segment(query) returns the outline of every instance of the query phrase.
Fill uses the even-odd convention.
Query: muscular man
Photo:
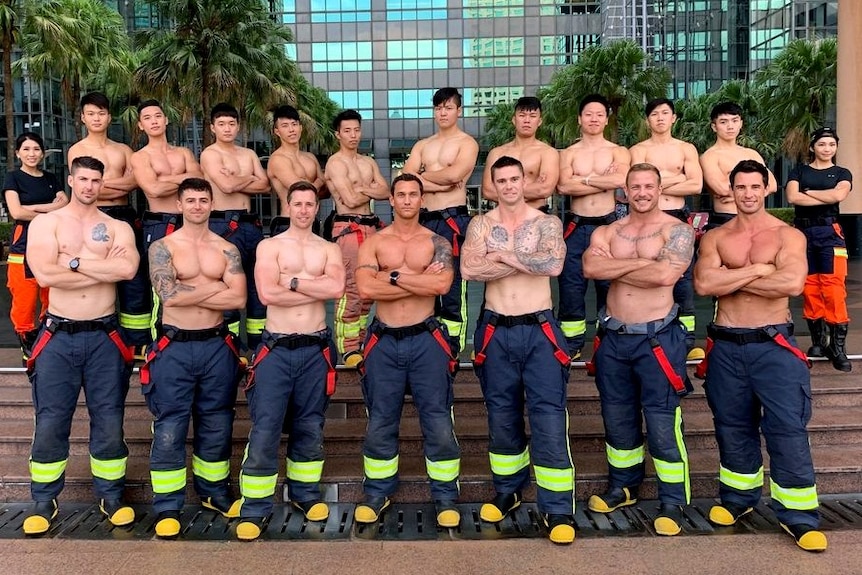
[[[259,345],[265,321],[265,307],[259,299],[254,279],[254,270],[257,245],[263,240],[263,231],[259,215],[251,212],[251,196],[268,192],[270,188],[269,180],[255,152],[251,149],[239,146],[235,143],[239,130],[239,115],[237,110],[229,104],[219,103],[211,111],[211,129],[216,141],[201,152],[201,164],[205,177],[213,187],[213,210],[209,220],[210,230],[232,243],[239,251],[247,284],[246,327],[248,347],[253,350]],[[226,310],[225,320],[231,332],[238,336],[240,331],[241,310]]]
[[[157,515],[155,530],[158,537],[176,537],[180,531],[180,511],[184,503],[186,483],[186,438],[191,418],[194,430],[192,468],[194,486],[204,506],[230,518],[239,516],[239,501],[234,501],[229,486],[229,471],[235,403],[240,371],[236,341],[223,322],[223,312],[245,305],[246,285],[237,248],[208,229],[207,221],[212,209],[212,189],[206,179],[190,178],[179,184],[177,206],[185,224],[180,230],[154,243],[149,252],[151,282],[164,308],[161,330],[150,350],[141,373],[142,390],[153,417],[153,440],[150,460],[154,510]]]
[[[744,159],[731,171],[730,180],[738,216],[702,237],[694,282],[699,294],[717,296],[718,304],[715,320],[707,329],[712,345],[705,361],[706,393],[713,416],[720,454],[719,489],[721,504],[711,508],[708,519],[719,525],[733,525],[740,517],[752,511],[759,502],[764,479],[760,434],[762,430],[770,460],[770,485],[772,506],[780,523],[802,549],[819,552],[827,548],[826,536],[819,531],[818,499],[806,425],[811,415],[811,392],[807,358],[795,344],[788,300],[802,292],[806,276],[805,235],[764,211],[764,199],[768,185],[768,170],[760,163]]]
[[[290,105],[283,105],[273,110],[273,130],[280,143],[279,147],[270,156],[267,166],[267,173],[273,189],[277,196],[280,207],[279,215],[272,219],[269,233],[273,236],[283,231],[289,226],[287,195],[289,187],[296,182],[303,181],[311,183],[318,192],[319,197],[324,197],[325,185],[323,171],[315,155],[299,149],[303,129],[298,111]],[[319,235],[319,222],[315,219],[312,230]]]
[[[729,183],[729,173],[741,160],[754,160],[765,165],[762,157],[756,150],[739,145],[737,141],[743,126],[742,109],[738,104],[731,102],[721,102],[712,108],[710,116],[710,127],[716,135],[716,143],[701,155],[700,160],[704,183],[713,197],[713,205],[706,230],[714,229],[732,219],[736,214],[736,209]],[[770,171],[767,195],[777,191],[776,180]]]
[[[23,532],[29,535],[46,533],[58,512],[57,499],[64,485],[72,420],[82,386],[90,419],[90,463],[95,494],[100,498],[100,509],[113,525],[127,525],[134,521],[135,511],[122,501],[128,452],[123,433],[124,409],[133,357],[130,348],[122,341],[115,312],[116,282],[133,278],[139,263],[133,232],[127,224],[109,217],[96,208],[105,166],[97,159],[82,155],[72,162],[68,182],[71,189],[71,202],[61,209],[37,216],[31,223],[26,257],[38,283],[50,289],[48,312],[28,362],[35,413],[35,431],[30,455],[31,493],[35,504],[23,523]]]
[[[585,300],[588,281],[583,272],[582,258],[589,245],[591,235],[598,226],[611,223],[617,219],[616,211],[615,190],[623,186],[625,175],[631,162],[628,150],[605,139],[604,132],[611,110],[608,102],[602,95],[587,95],[580,103],[578,120],[582,138],[561,152],[560,163],[560,177],[557,187],[558,192],[570,198],[570,212],[566,214],[563,224],[567,250],[565,263],[559,278],[559,319],[573,360],[579,359],[584,345],[586,329],[586,311]],[[606,299],[609,282],[594,280],[597,310],[603,307]]]
[[[403,169],[403,173],[411,173],[419,177],[424,187],[424,209],[420,216],[420,222],[433,232],[447,239],[452,246],[453,258],[454,280],[448,292],[439,298],[435,306],[435,315],[446,328],[449,334],[453,352],[456,356],[465,347],[467,314],[466,283],[461,279],[460,264],[460,250],[470,218],[467,206],[466,185],[475,167],[479,149],[475,139],[461,130],[457,122],[462,110],[462,98],[457,89],[449,87],[437,90],[433,97],[434,117],[438,133],[415,143]]]
[[[324,463],[323,432],[327,405],[335,390],[334,349],[331,330],[326,326],[325,301],[340,298],[344,291],[344,268],[339,247],[311,232],[318,210],[317,186],[309,182],[299,181],[290,186],[285,197],[286,215],[292,223],[286,231],[259,244],[255,271],[262,301],[267,305],[267,318],[262,345],[256,353],[251,378],[246,389],[252,425],[240,480],[242,499],[237,535],[240,540],[253,540],[260,536],[264,521],[272,511],[278,472],[278,452],[284,421],[288,436],[286,474],[290,501],[311,521],[324,521],[329,515],[329,507],[321,501],[319,485]]]
[[[455,362],[443,325],[434,318],[435,298],[448,291],[453,278],[451,245],[442,237],[421,226],[418,221],[423,195],[422,180],[411,174],[403,174],[392,181],[390,202],[394,212],[393,224],[371,237],[360,249],[356,278],[361,297],[376,300],[376,315],[365,343],[364,375],[362,385],[368,420],[363,450],[365,478],[363,484],[366,500],[355,508],[355,520],[360,523],[374,523],[389,504],[398,484],[398,434],[404,396],[409,390],[417,409],[423,438],[426,467],[438,525],[447,528],[458,527],[461,517],[455,503],[459,495],[460,449],[454,433],[453,400],[453,374]]]
[[[87,130],[87,136],[70,147],[67,156],[69,166],[76,157],[87,156],[98,158],[105,166],[105,173],[97,205],[101,211],[114,218],[128,223],[134,232],[138,251],[143,256],[143,237],[141,223],[136,209],[130,203],[130,193],[138,187],[131,166],[132,150],[129,146],[109,139],[108,134],[111,123],[110,104],[108,98],[100,92],[93,92],[81,97],[81,120]],[[151,340],[150,327],[151,293],[146,266],[146,258],[140,257],[141,264],[133,280],[119,282],[117,286],[119,299],[119,319],[125,341],[135,347],[135,355],[143,359],[144,348]]]
[[[358,154],[358,148],[361,138],[361,115],[354,110],[344,110],[335,117],[332,126],[339,144],[339,151],[332,155],[326,165],[325,175],[327,186],[334,200],[336,213],[332,228],[332,237],[341,249],[346,275],[346,291],[337,303],[335,313],[335,339],[338,350],[342,355],[344,364],[349,367],[357,367],[363,359],[360,347],[365,337],[371,301],[360,296],[355,278],[359,250],[362,244],[382,227],[380,219],[371,212],[371,199],[382,200],[388,198],[388,190],[376,162],[371,158]]]
[[[524,178],[524,196],[529,206],[548,212],[547,200],[555,191],[559,175],[559,153],[552,147],[536,138],[537,131],[542,124],[540,99],[533,97],[523,97],[517,100],[512,121],[515,128],[515,140],[491,150],[488,154],[482,184],[483,198],[498,202],[491,174],[491,167],[496,160],[504,155],[512,157],[521,161],[525,171]]]
[[[694,228],[661,210],[662,179],[658,168],[650,164],[633,164],[627,176],[625,188],[630,210],[629,215],[614,223],[596,230],[584,258],[584,273],[588,277],[612,281],[605,309],[600,312],[598,332],[599,338],[593,360],[602,409],[609,469],[608,492],[591,496],[587,504],[593,512],[607,513],[636,502],[638,489],[644,478],[644,441],[641,420],[646,419],[647,442],[656,470],[660,508],[653,525],[658,534],[672,536],[681,532],[682,518],[681,506],[690,503],[690,491],[687,454],[683,439],[680,397],[692,390],[686,372],[685,330],[678,318],[679,309],[673,298],[673,287],[690,264],[694,248]]]
[[[802,230],[807,240],[808,273],[803,294],[803,314],[809,326],[812,343],[807,355],[815,357],[828,357],[836,370],[850,372],[853,367],[846,354],[845,346],[849,323],[846,301],[847,251],[843,230],[838,220],[840,202],[846,199],[852,187],[852,175],[850,171],[834,164],[838,143],[837,132],[825,126],[815,131],[810,140],[810,164],[796,166],[790,173],[786,187],[787,201],[795,206],[795,227]]]
[[[473,219],[468,228],[462,262],[464,278],[486,282],[484,306],[474,337],[477,350],[475,364],[488,411],[490,462],[496,494],[494,501],[481,507],[481,520],[497,523],[521,504],[521,492],[530,484],[530,450],[533,459],[537,485],[538,506],[553,542],[566,545],[574,540],[574,469],[569,450],[566,400],[569,360],[562,333],[553,316],[549,277],[560,274],[566,254],[560,220],[529,206],[524,199],[524,171],[521,162],[509,156],[502,156],[491,165],[491,175],[499,207]],[[525,398],[531,429],[531,448],[527,446],[524,421]]]
[[[700,194],[703,186],[703,177],[696,148],[691,144],[672,137],[672,127],[676,120],[673,101],[665,98],[658,98],[647,103],[645,110],[651,137],[633,146],[630,150],[632,163],[649,163],[657,167],[661,175],[661,192],[659,208],[687,224],[690,212],[685,200],[687,196]],[[680,320],[686,329],[687,358],[693,360],[703,359],[704,354],[703,349],[695,346],[695,315],[694,292],[692,275],[693,261],[674,289],[674,300],[680,307]]]

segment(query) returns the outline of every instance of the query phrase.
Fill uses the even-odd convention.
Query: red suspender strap
[[[496,328],[496,316],[492,316],[486,326],[483,336],[481,349],[475,354],[474,365],[479,366],[483,365],[486,359],[486,350],[492,338]]]
[[[364,358],[362,362],[359,367],[360,370],[363,375],[365,374],[365,361],[369,356],[372,350],[376,345],[379,340],[379,334],[372,332],[367,341],[364,348],[363,353]]]
[[[172,216],[169,220],[166,227],[166,231],[165,236],[169,235],[175,231],[176,227],[176,216]]]
[[[772,326],[766,326],[764,329],[768,336],[780,346],[788,350],[807,365],[810,369],[812,365],[806,355],[798,348],[792,345],[777,329]]]
[[[108,332],[108,336],[119,349],[125,363],[130,364],[134,363],[134,355],[133,348],[125,343],[117,329],[113,329],[112,331]]]
[[[654,337],[649,339],[653,353],[666,377],[673,388],[678,395],[684,395],[688,393],[685,384],[680,376],[675,372],[657,338]]]
[[[26,362],[26,370],[28,374],[32,373],[34,369],[36,359],[53,335],[55,329],[51,329],[51,324],[45,329],[43,330],[41,335],[33,347],[31,353]]]
[[[326,390],[326,395],[329,396],[333,395],[336,389],[337,375],[334,365],[332,361],[332,356],[330,348],[328,344],[324,342],[322,349],[322,353],[327,365]]]
[[[272,348],[268,345],[263,345],[254,357],[253,363],[247,367],[247,375],[245,384],[242,389],[247,392],[254,385],[255,373],[256,368],[269,353]]]
[[[146,385],[151,382],[150,375],[150,363],[156,358],[158,354],[166,348],[170,342],[170,339],[167,334],[161,337],[151,348],[147,355],[144,363],[140,369],[140,380],[142,385]]]
[[[445,220],[447,224],[454,232],[452,243],[453,257],[459,257],[460,251],[458,240],[458,236],[462,233],[457,223],[452,216],[448,216]]]
[[[565,231],[564,232],[564,240],[568,238],[575,230],[577,226],[576,222],[574,221],[570,221],[566,227]]]
[[[439,326],[435,322],[430,331],[432,335],[437,342],[443,349],[447,356],[449,361],[449,367],[450,373],[455,373],[457,366],[457,360],[452,354],[451,346],[450,345],[443,334]]]
[[[597,333],[594,338],[593,353],[591,359],[585,362],[587,372],[588,376],[594,377],[596,373],[595,361],[596,355],[601,343],[601,336]]]
[[[543,313],[539,313],[537,316],[540,322],[540,326],[543,332],[555,349],[554,354],[555,358],[564,366],[568,366],[571,360],[569,354],[564,351],[559,345],[549,322]]]
[[[700,379],[705,379],[707,374],[708,362],[709,355],[712,350],[714,343],[713,339],[707,336],[705,355],[703,359],[697,366],[695,369],[695,376]]]

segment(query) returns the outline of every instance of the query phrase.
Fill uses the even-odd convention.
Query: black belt
[[[419,323],[413,325],[401,327],[389,327],[379,323],[372,327],[373,330],[378,336],[385,335],[393,337],[398,340],[432,331],[433,326],[429,326],[428,321],[425,322]]]
[[[420,220],[423,221],[440,220],[447,219],[451,217],[462,216],[469,216],[469,209],[465,204],[460,206],[454,206],[439,210],[424,210],[420,212]]]
[[[116,315],[112,315],[102,318],[94,320],[69,320],[49,313],[46,321],[50,321],[50,329],[53,331],[60,331],[71,334],[95,331],[110,331],[116,326]]]
[[[837,217],[819,217],[817,218],[794,218],[794,227],[799,228],[806,228],[820,226],[831,226],[838,221]]]
[[[793,324],[789,323],[778,326],[767,326],[760,328],[745,329],[733,328],[728,328],[712,325],[707,325],[707,333],[708,337],[714,340],[726,341],[741,345],[757,343],[765,343],[774,341],[773,335],[777,327],[785,327],[789,336],[793,336],[794,332],[794,328]]]
[[[376,227],[380,221],[379,217],[375,215],[364,215],[336,214],[333,221],[338,222],[351,222],[360,225]]]
[[[136,211],[131,205],[125,204],[127,205],[114,205],[98,206],[98,209],[105,214],[110,215],[116,219],[121,219],[115,217],[114,214],[121,215],[131,215],[135,217],[138,215]]]
[[[525,314],[513,316],[497,314],[498,313],[486,310],[486,313],[489,314],[488,322],[498,327],[512,327],[524,325],[540,325],[548,320],[544,312],[534,312],[529,314]]]
[[[688,218],[690,214],[690,211],[688,207],[685,207],[680,209],[675,209],[663,210],[665,213],[674,217],[685,223],[688,223]]]
[[[259,221],[259,218],[256,214],[250,213],[246,210],[229,210],[225,211],[219,210],[213,210],[210,215],[210,220],[231,220],[240,222],[255,223]]]
[[[142,219],[145,221],[155,221],[165,223],[178,223],[182,221],[182,215],[175,213],[169,213],[145,211]]]
[[[223,325],[218,327],[196,330],[191,330],[181,329],[168,325],[163,325],[162,330],[163,334],[167,336],[172,342],[183,342],[204,341],[216,338],[222,339],[228,334],[228,329]]]
[[[278,337],[276,337],[272,343],[271,348],[278,347],[282,347],[291,350],[307,347],[326,347],[328,344],[328,339],[317,335],[301,334],[291,334]]]
[[[567,224],[571,222],[580,225],[595,225],[597,226],[610,224],[614,222],[618,219],[616,213],[612,212],[603,216],[598,216],[594,217],[588,216],[581,216],[570,212],[565,214],[565,223]]]

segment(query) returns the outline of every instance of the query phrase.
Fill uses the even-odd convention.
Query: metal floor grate
[[[326,522],[307,522],[300,512],[288,505],[277,505],[264,528],[261,540],[330,540],[343,539],[382,540],[494,540],[517,538],[545,538],[547,531],[535,503],[525,503],[499,523],[493,524],[481,521],[479,515],[480,504],[460,504],[461,524],[456,528],[438,528],[434,504],[394,504],[381,514],[381,520],[373,524],[355,524],[353,517],[355,504],[330,502],[330,516]],[[113,527],[95,504],[61,503],[59,513],[48,533],[40,537],[80,540],[155,540],[154,526],[156,517],[150,506],[134,505],[137,521],[129,527]],[[606,514],[590,512],[584,503],[579,503],[575,517],[577,537],[656,537],[652,524],[660,506],[657,501],[643,501],[637,504]],[[707,521],[709,510],[717,501],[710,499],[698,499],[685,509],[682,535],[695,535],[780,532],[781,528],[766,500],[733,526],[717,527]],[[181,539],[191,541],[212,541],[235,540],[236,519],[228,520],[216,512],[197,506],[186,506],[181,513]],[[828,531],[862,529],[862,494],[821,496],[821,530]],[[0,539],[25,539],[21,528],[32,503],[0,503]]]

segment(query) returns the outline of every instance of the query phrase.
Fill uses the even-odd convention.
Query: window
[[[464,0],[464,8],[463,15],[464,19],[477,18],[512,17],[524,16],[524,0]]]
[[[525,95],[524,87],[520,86],[516,87],[503,87],[464,88],[463,116],[468,117],[485,117],[496,106],[501,103],[511,103]]]
[[[395,40],[387,42],[387,48],[388,70],[394,70],[446,69],[448,65],[448,42],[444,39],[439,40]]]
[[[328,42],[312,44],[312,72],[337,72],[370,71],[372,67],[371,59],[372,53],[372,42]]]
[[[370,91],[328,91],[327,95],[343,109],[353,109],[360,113],[364,121],[369,120],[373,118],[373,93]]]
[[[465,39],[463,42],[464,68],[506,67],[511,66],[524,66],[524,37],[500,37],[498,38],[487,38]]]
[[[447,19],[447,0],[386,0],[387,20],[391,21],[414,20]]]
[[[434,89],[425,89],[421,90],[411,89],[403,90],[388,90],[388,98],[389,118],[396,119],[408,119],[433,118],[432,100]]]
[[[371,20],[371,0],[310,0],[311,10],[311,22],[318,23],[359,22],[367,22]]]

